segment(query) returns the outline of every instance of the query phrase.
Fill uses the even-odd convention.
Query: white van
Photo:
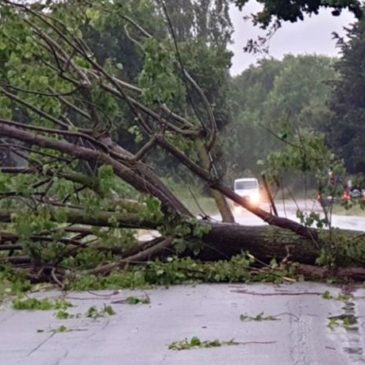
[[[239,178],[241,179],[236,179],[234,182],[234,192],[242,197],[249,199],[250,203],[255,205],[259,204],[261,200],[260,191],[260,186],[258,180],[255,178]]]

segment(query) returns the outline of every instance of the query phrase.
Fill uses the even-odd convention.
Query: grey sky
[[[341,16],[337,17],[332,16],[330,10],[322,10],[320,14],[307,17],[304,21],[295,23],[283,23],[283,25],[270,41],[270,56],[281,59],[285,54],[320,54],[332,56],[338,55],[338,51],[335,46],[336,41],[332,39],[332,32],[336,32],[343,36],[345,33],[343,27],[355,22],[353,15],[346,11],[342,12]],[[260,9],[260,5],[254,1],[250,1],[241,12],[236,7],[232,7],[230,13],[235,30],[233,36],[234,44],[229,47],[235,53],[232,61],[231,74],[236,75],[240,73],[250,65],[255,63],[259,57],[254,55],[248,54],[243,52],[243,48],[248,39],[257,37],[266,33],[253,25],[250,21],[243,20],[243,16],[248,15]]]

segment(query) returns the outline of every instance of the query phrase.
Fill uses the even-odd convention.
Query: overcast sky
[[[270,41],[270,56],[281,59],[285,54],[320,54],[332,56],[338,55],[338,49],[335,47],[336,43],[332,38],[332,32],[338,32],[341,36],[345,34],[343,27],[347,26],[355,21],[353,15],[346,11],[342,12],[341,16],[336,17],[332,16],[330,11],[322,10],[319,15],[314,15],[311,17],[307,17],[304,21],[295,23],[284,23],[274,36]],[[251,0],[240,13],[237,7],[232,6],[230,13],[235,30],[233,36],[234,44],[229,47],[235,53],[232,61],[231,74],[236,75],[240,73],[250,65],[256,63],[258,56],[246,53],[244,53],[243,48],[248,39],[258,37],[256,36],[266,34],[257,27],[253,26],[250,20],[247,21],[243,20],[243,16],[248,15],[260,9],[260,5]]]

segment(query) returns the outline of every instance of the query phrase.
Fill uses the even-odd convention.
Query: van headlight
[[[249,197],[249,199],[251,204],[255,204],[255,205],[259,203],[260,201],[260,194],[258,193],[252,193]]]

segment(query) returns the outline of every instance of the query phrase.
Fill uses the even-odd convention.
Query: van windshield
[[[235,184],[235,189],[238,190],[255,189],[258,187],[258,182],[255,180],[249,180],[247,181],[237,181]]]

